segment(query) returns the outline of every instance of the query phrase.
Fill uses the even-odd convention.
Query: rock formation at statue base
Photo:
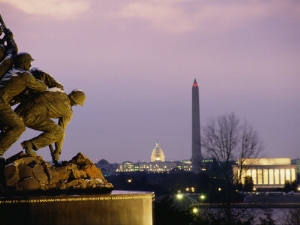
[[[21,194],[68,194],[110,193],[113,189],[113,185],[106,180],[101,171],[91,160],[81,153],[79,153],[69,161],[65,161],[58,165],[54,165],[43,160],[41,156],[32,157],[23,152],[19,152],[19,153],[5,160],[2,159],[0,163],[0,182],[1,180],[0,189],[2,195]]]

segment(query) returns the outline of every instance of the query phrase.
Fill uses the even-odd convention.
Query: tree
[[[292,189],[295,193],[298,189],[298,184],[297,180],[295,180],[291,182]]]
[[[229,224],[232,218],[230,205],[232,196],[232,190],[234,183],[232,168],[233,163],[238,159],[251,158],[256,158],[263,152],[263,145],[260,140],[256,131],[254,131],[250,125],[246,121],[241,124],[239,120],[233,113],[227,115],[223,115],[213,119],[209,120],[208,124],[203,129],[202,146],[208,157],[215,158],[220,169],[221,175],[225,182],[224,208],[227,221]],[[239,164],[239,170],[243,172],[243,160]],[[240,177],[239,178],[241,182],[242,175],[240,172]]]
[[[286,180],[285,183],[283,190],[283,191],[287,193],[288,192],[294,191],[295,192],[297,191],[298,185],[297,181],[295,180],[292,182],[291,182],[288,180]]]
[[[292,186],[290,181],[288,180],[286,180],[285,183],[283,190],[283,191],[287,193],[291,191],[292,191]]]
[[[189,209],[181,209],[177,207],[176,206],[173,199],[169,196],[168,197],[164,197],[161,201],[156,201],[155,204],[155,214],[154,218],[155,222],[155,225],[160,225],[171,224],[175,225],[190,224],[193,220],[193,216],[190,211]]]
[[[247,192],[251,192],[253,189],[253,180],[251,176],[245,176],[244,179],[244,183],[243,190]]]
[[[236,183],[240,183],[245,175],[243,171],[247,171],[248,167],[251,165],[251,161],[255,163],[255,159],[261,157],[262,153],[263,153],[264,147],[262,141],[261,141],[257,132],[253,130],[252,126],[250,126],[245,120],[244,122],[239,128],[240,133],[239,142],[237,150],[238,167],[238,171],[236,179]],[[245,163],[246,159],[248,164]]]

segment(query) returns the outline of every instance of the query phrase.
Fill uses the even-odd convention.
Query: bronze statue
[[[5,74],[0,81],[0,131],[1,129],[0,138],[0,156],[2,156],[7,149],[16,141],[25,130],[25,126],[23,122],[15,112],[11,108],[11,103],[14,102],[14,98],[21,94],[24,90],[28,88],[38,92],[46,91],[47,87],[43,82],[36,79],[29,71],[31,66],[31,62],[34,60],[29,53],[22,52],[17,54],[15,58],[14,67]]]
[[[35,67],[36,68],[32,68],[30,71],[36,79],[38,79],[42,81],[50,88],[56,87],[61,89],[64,90],[64,88],[62,84],[57,81],[49,74]]]
[[[32,139],[22,142],[21,145],[28,155],[34,156],[38,155],[33,151],[49,145],[53,162],[57,162],[62,149],[65,134],[65,130],[72,117],[73,112],[71,107],[78,104],[83,105],[85,100],[85,94],[80,89],[73,90],[68,96],[64,91],[63,85],[58,82],[49,74],[37,68],[30,69],[33,59],[29,53],[23,52],[17,54],[18,49],[11,31],[7,28],[0,14],[0,38],[3,32],[4,36],[0,41],[0,135],[0,157],[15,142],[25,130],[26,126],[35,130],[42,131],[43,133]],[[11,106],[19,104],[15,110],[11,110]],[[58,124],[53,121],[52,118],[59,118]],[[55,151],[51,144],[55,143]]]
[[[21,102],[15,110],[17,114],[23,121],[26,127],[43,132],[42,134],[29,140],[27,140],[21,143],[27,154],[33,156],[37,155],[35,151],[39,149],[55,143],[55,150],[51,153],[53,162],[57,162],[61,153],[65,135],[65,130],[73,115],[72,106],[75,106],[79,104],[82,106],[84,103],[86,98],[84,92],[78,89],[73,90],[68,96],[65,92],[58,88],[52,88],[35,95],[29,101]],[[53,121],[52,118],[59,119],[58,124]]]
[[[4,37],[1,39],[0,40],[0,80],[4,74],[13,66],[13,61],[18,51],[17,45],[16,44],[13,38],[13,33],[8,29],[4,23],[2,18],[0,14],[0,38],[3,32],[4,33]]]
[[[42,81],[46,84],[48,88],[51,88],[56,87],[62,90],[64,90],[64,88],[62,84],[58,82],[49,74],[37,68],[34,68],[30,69],[31,74],[37,79]],[[14,105],[18,103],[29,101],[33,98],[36,93],[34,90],[26,89],[20,94],[14,98],[13,102],[11,102],[11,105]]]
[[[106,181],[101,171],[88,159],[83,154],[79,153],[69,162],[64,162],[56,169],[64,142],[65,134],[65,130],[73,115],[72,107],[78,105],[83,105],[86,98],[85,93],[79,89],[75,89],[69,94],[65,94],[63,85],[55,80],[51,75],[37,68],[31,68],[31,62],[34,60],[29,53],[25,52],[18,53],[18,49],[13,37],[12,32],[7,28],[0,14],[0,189],[2,194],[2,188],[11,190],[20,191],[26,190],[25,194],[27,197],[29,191],[43,191],[50,190],[77,189],[96,188],[102,191],[107,192],[112,190],[113,186]],[[23,141],[21,145],[24,150],[13,156],[5,159],[1,156],[17,141],[27,127],[41,132],[39,135],[28,140]],[[50,167],[41,157],[37,157],[36,150],[49,146],[52,158],[55,165]],[[61,178],[69,182],[61,182]],[[17,105],[14,110],[10,107]],[[58,119],[57,123],[54,119]]]

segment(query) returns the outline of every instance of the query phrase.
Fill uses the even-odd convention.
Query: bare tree
[[[244,122],[240,127],[240,138],[239,143],[240,141],[237,151],[237,159],[239,160],[237,165],[238,171],[237,175],[236,180],[237,183],[241,183],[244,177],[246,176],[243,171],[247,171],[247,170],[251,164],[255,162],[257,158],[259,158],[263,156],[264,145],[263,144],[259,137],[258,133],[245,121]],[[246,161],[247,159],[247,164],[245,163]]]
[[[214,158],[218,163],[221,175],[226,185],[226,192],[224,198],[224,210],[229,223],[231,219],[231,208],[230,206],[232,189],[234,183],[234,179],[232,171],[232,165],[237,159],[252,158],[256,158],[263,152],[263,146],[257,134],[253,129],[246,121],[241,124],[239,120],[233,113],[227,115],[223,115],[210,120],[207,125],[203,129],[202,144],[203,149],[209,157]],[[240,161],[238,170],[243,171],[244,168],[243,161]],[[238,178],[242,179],[242,173],[240,172],[240,177]]]

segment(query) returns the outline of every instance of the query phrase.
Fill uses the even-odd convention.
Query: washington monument
[[[200,120],[199,99],[199,90],[198,85],[196,79],[195,79],[193,84],[192,91],[192,159],[191,157],[192,166],[194,172],[200,172],[202,163],[201,148],[200,127]]]

